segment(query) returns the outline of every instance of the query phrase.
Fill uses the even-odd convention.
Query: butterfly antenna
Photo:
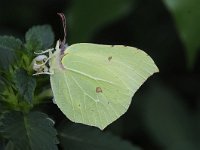
[[[62,13],[57,13],[61,18],[63,26],[64,36],[63,41],[60,42],[61,55],[64,54],[65,48],[66,48],[65,44],[66,40],[66,19],[64,14]]]

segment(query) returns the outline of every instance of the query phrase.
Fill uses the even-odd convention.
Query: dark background
[[[39,25],[48,24],[52,26],[56,39],[62,39],[63,33],[61,22],[56,12],[64,12],[67,19],[67,40],[69,44],[85,42],[104,44],[122,44],[140,48],[146,52],[152,57],[159,68],[160,72],[149,78],[134,96],[131,106],[126,114],[111,125],[106,129],[130,141],[143,149],[169,149],[192,150],[200,149],[200,81],[199,73],[200,67],[199,55],[200,43],[200,2],[197,0],[174,0],[173,12],[167,4],[166,0],[86,0],[39,0],[41,1],[31,0],[4,1],[0,0],[0,35],[12,35],[20,38],[24,41],[24,34],[29,28],[35,25]],[[184,41],[181,33],[186,34],[191,33],[190,42]],[[187,32],[181,31],[187,23]]]

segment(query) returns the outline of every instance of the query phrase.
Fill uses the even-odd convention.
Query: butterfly
[[[140,86],[153,74],[159,71],[153,60],[143,51],[137,48],[121,45],[107,45],[87,43],[80,43],[69,46],[65,45],[65,36],[63,41],[58,40],[55,49],[50,49],[43,52],[33,60],[33,69],[37,72],[33,75],[44,74],[49,74],[51,86],[56,104],[60,109],[71,121],[97,127],[103,129],[124,114],[128,109],[131,103],[133,96]],[[65,24],[65,17],[61,12],[60,15],[63,21],[64,33],[66,37]],[[50,53],[48,58],[44,53]],[[49,62],[49,68],[46,66],[47,62]],[[37,64],[42,61],[42,64]]]

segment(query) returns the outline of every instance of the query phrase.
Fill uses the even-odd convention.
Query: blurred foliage
[[[101,149],[108,150],[120,150],[124,149],[129,150],[140,150],[140,148],[134,147],[128,142],[126,141],[121,140],[120,138],[109,133],[104,133],[101,131],[95,128],[78,124],[74,125],[70,125],[72,126],[63,125],[62,129],[60,129],[60,136],[59,134],[61,141],[61,146],[65,149],[80,150],[78,149],[87,150],[89,149],[94,150],[103,150]]]
[[[197,54],[200,48],[200,41],[199,43],[200,35],[200,20],[199,22],[200,14],[200,1],[198,0],[164,0],[165,3],[167,7],[168,7],[174,18],[175,24],[176,22],[177,29],[180,34],[180,38],[181,38],[185,46],[187,59],[188,59],[188,65],[190,68],[193,67],[194,64],[197,58],[196,57]]]
[[[67,18],[69,25],[69,42],[74,42],[78,41],[81,42],[85,42],[89,40],[96,31],[100,29],[104,26],[110,24],[114,21],[121,18],[126,15],[130,12],[134,1],[130,0],[83,0],[85,1],[79,0],[74,0],[72,1],[72,5],[70,8],[67,12],[68,16]]]
[[[143,109],[143,115],[144,123],[149,130],[150,134],[158,141],[167,149],[174,149],[179,150],[177,149],[183,150],[183,149],[187,150],[188,149],[192,150],[199,149],[200,147],[199,141],[196,141],[197,137],[196,132],[200,130],[200,126],[196,126],[196,124],[194,120],[196,119],[188,109],[186,105],[182,102],[180,96],[179,96],[175,93],[162,84],[153,84],[151,90],[148,91],[146,100]]]
[[[28,125],[30,127],[34,126],[35,130],[43,132],[43,137],[48,136],[49,143],[40,139],[37,132],[30,132],[35,143],[40,146],[42,142],[45,147],[58,148],[54,145],[58,142],[55,137],[57,129],[59,143],[58,149],[79,148],[81,140],[87,148],[89,137],[91,141],[96,141],[94,145],[89,144],[91,150],[102,146],[102,141],[108,145],[116,144],[117,148],[128,146],[131,150],[137,147],[141,147],[141,149],[154,150],[166,149],[173,150],[185,149],[198,150],[200,141],[200,83],[199,73],[200,67],[199,43],[200,27],[199,23],[200,9],[199,0],[116,0],[87,0],[83,1],[79,0],[64,0],[56,1],[52,0],[30,1],[21,0],[19,1],[1,1],[0,10],[0,90],[0,112],[1,116],[0,127],[0,149],[13,150],[17,149],[15,144],[22,142],[16,135],[12,137],[15,133],[27,140],[26,132],[31,128],[24,129],[25,125],[22,118],[29,118]],[[120,44],[133,46],[145,50],[154,59],[160,70],[160,73],[149,79],[139,90],[134,97],[131,107],[125,115],[116,121],[105,130],[107,131],[100,132],[96,129],[77,125],[67,126],[71,124],[52,102],[52,94],[49,88],[48,77],[32,77],[32,72],[30,68],[31,61],[35,56],[33,52],[42,50],[54,46],[56,40],[63,38],[63,32],[59,17],[55,14],[58,12],[65,12],[67,19],[67,23],[68,43],[90,42],[108,44]],[[30,77],[36,80],[36,87],[32,86],[32,89],[26,89]],[[21,68],[27,72],[19,76],[16,84],[16,71]],[[24,33],[33,25],[39,25],[32,28],[27,32],[24,39]],[[47,122],[41,125],[36,123],[46,120]],[[53,121],[47,115],[54,119],[56,123],[53,128]],[[27,90],[29,91],[24,96],[23,92]],[[62,135],[71,136],[65,139]],[[108,146],[107,149],[111,149],[116,147]],[[49,24],[53,27],[47,25],[41,26],[41,24]],[[27,81],[22,84],[23,79]],[[130,145],[125,139],[131,142]],[[25,143],[31,146],[29,142]],[[8,122],[16,122],[11,124]],[[20,127],[16,126],[20,123]],[[120,140],[117,136],[121,136]],[[11,118],[9,114],[13,115]]]

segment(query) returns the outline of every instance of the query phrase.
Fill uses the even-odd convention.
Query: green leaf
[[[0,92],[2,92],[3,91],[5,87],[5,82],[4,84],[5,79],[1,76],[0,77]]]
[[[75,150],[120,150],[139,150],[139,148],[134,146],[128,142],[123,140],[118,137],[106,132],[102,132],[99,130],[95,128],[90,127],[76,124],[75,126],[75,124],[72,126],[61,130],[60,135],[61,145],[64,149],[65,150],[70,150],[68,149]]]
[[[9,104],[9,103],[4,100],[6,98],[0,97],[0,115],[6,111],[7,111],[11,108]]]
[[[199,21],[200,15],[200,1],[198,0],[164,0],[164,2],[168,8],[171,12],[173,16],[178,30],[181,38],[186,47],[186,51],[188,63],[188,66],[191,67],[194,65],[195,61],[198,51],[200,48],[200,19]]]
[[[189,114],[188,110],[187,109],[185,104],[184,106],[183,100],[173,91],[172,91],[165,86],[161,84],[153,84],[155,85],[151,85],[151,90],[146,93],[145,92],[146,97],[144,102],[143,104],[143,108],[142,112],[143,112],[144,123],[149,130],[149,133],[158,141],[164,146],[168,149],[185,150],[189,149],[194,150],[198,143],[195,143],[195,138],[196,140],[195,134],[196,130],[195,125],[193,120],[195,120],[193,115]]]
[[[15,148],[13,142],[9,141],[6,146],[5,149],[6,150],[15,150]]]
[[[22,47],[22,42],[18,39],[15,38],[11,36],[0,36],[0,68],[4,69],[8,69],[9,65],[13,63],[15,59],[15,57],[16,51],[21,49]]]
[[[129,13],[132,8],[132,3],[135,1],[131,0],[83,0],[72,0],[72,5],[69,11],[67,16],[67,21],[69,25],[69,41],[72,42],[85,42],[89,40],[93,34],[95,32],[102,27],[115,21],[121,18]]]
[[[54,124],[51,119],[49,119],[47,115],[43,113],[39,112],[30,112],[29,114],[25,115],[20,112],[13,111],[5,114],[4,115],[3,119],[1,120],[3,124],[0,127],[0,133],[6,138],[13,142],[14,146],[17,150],[56,150],[58,149],[56,145],[58,142],[56,136],[57,133],[53,126]]]
[[[33,77],[28,75],[26,71],[22,69],[18,69],[15,73],[15,83],[16,87],[20,94],[27,102],[31,103],[31,102],[33,99],[33,97],[36,85],[36,81]]]
[[[43,50],[41,49],[46,49],[53,45],[54,41],[54,34],[51,27],[48,25],[43,25],[41,26],[35,26],[28,30],[25,36],[26,42],[26,47],[30,52],[31,54],[34,51]]]

